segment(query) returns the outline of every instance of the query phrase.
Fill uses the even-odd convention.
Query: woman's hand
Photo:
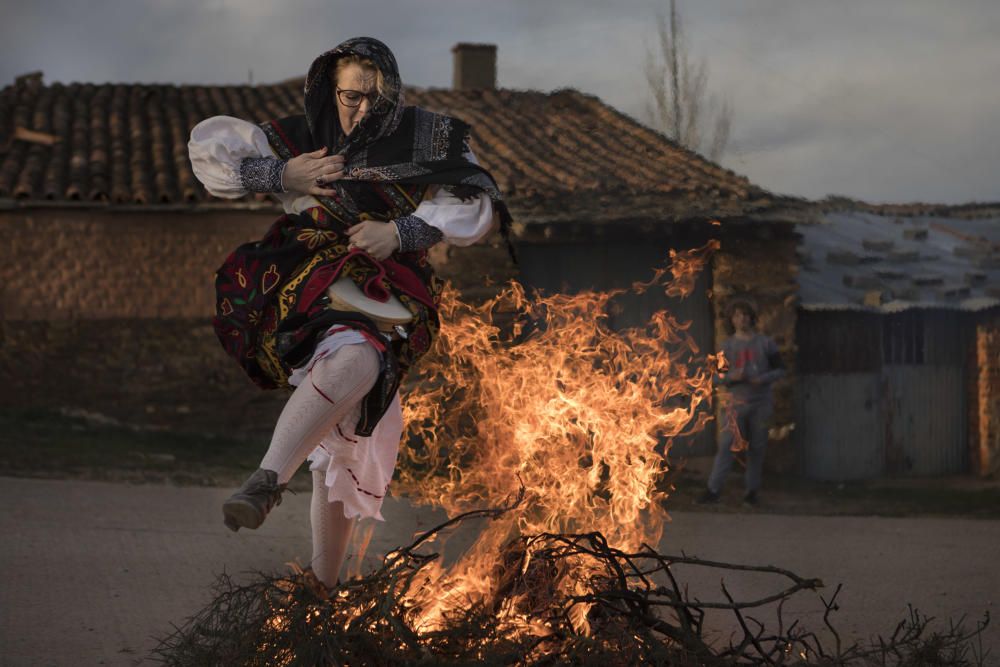
[[[327,146],[316,151],[301,154],[287,161],[282,177],[282,184],[287,191],[320,196],[332,196],[336,194],[335,190],[323,186],[344,177],[344,155],[334,155],[326,158]]]
[[[365,251],[377,260],[381,261],[387,258],[399,248],[399,242],[394,223],[368,220],[348,228],[347,233],[350,238],[350,247],[355,247]]]

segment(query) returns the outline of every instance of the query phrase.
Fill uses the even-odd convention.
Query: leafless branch
[[[704,59],[690,56],[682,18],[676,7],[676,0],[670,0],[669,12],[657,14],[655,31],[656,49],[647,46],[643,70],[649,96],[645,106],[647,117],[651,124],[679,144],[693,151],[705,153],[711,159],[717,161],[723,153],[729,140],[733,114],[733,105],[727,98],[714,95],[707,97],[708,66]]]

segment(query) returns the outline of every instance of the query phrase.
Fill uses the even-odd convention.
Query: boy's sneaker
[[[720,501],[720,494],[713,492],[710,490],[705,490],[705,492],[695,500],[695,503],[700,505],[713,504],[718,504]]]
[[[744,496],[743,501],[743,505],[749,507],[758,507],[760,503],[757,492],[755,491],[750,491]]]

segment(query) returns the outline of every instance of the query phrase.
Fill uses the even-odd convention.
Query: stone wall
[[[110,318],[98,320],[10,321],[0,322],[0,403],[6,409],[59,411],[97,421],[112,420],[127,427],[242,436],[263,436],[271,429],[287,395],[285,391],[262,391],[253,385],[234,361],[225,355],[207,319],[180,318],[167,320]]]
[[[161,428],[210,433],[258,432],[275,417],[284,399],[278,392],[260,392],[224,353],[212,330],[214,272],[234,246],[260,236],[275,217],[274,212],[160,212],[153,210],[118,212],[95,209],[52,208],[0,213],[0,286],[0,404],[9,409],[37,409],[67,411],[99,420],[109,419],[138,428]]]
[[[265,438],[287,397],[286,391],[262,391],[254,386],[218,343],[210,323],[214,308],[214,272],[231,250],[240,244],[260,237],[275,218],[275,211],[237,212],[113,212],[90,209],[55,208],[0,212],[0,365],[0,407],[13,410],[36,409],[66,411],[100,420],[110,419],[129,426]],[[432,259],[442,276],[453,280],[472,299],[486,298],[496,287],[482,287],[488,281],[501,282],[514,274],[504,247],[496,237],[489,243],[466,248],[436,247]]]
[[[117,213],[91,209],[53,208],[0,213],[0,232],[4,241],[0,250],[0,309],[3,321],[127,318],[159,319],[211,317],[214,309],[213,284],[215,270],[235,246],[261,236],[275,217],[274,212],[145,212]]]
[[[509,254],[506,244],[498,233],[485,241],[471,246],[459,247],[441,243],[430,250],[429,258],[439,277],[448,281],[460,291],[464,300],[478,303],[495,296],[500,288],[519,274]]]

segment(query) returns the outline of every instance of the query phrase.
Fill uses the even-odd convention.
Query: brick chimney
[[[20,75],[15,78],[15,86],[18,88],[25,88],[29,90],[35,91],[39,89],[43,86],[43,71],[35,71]]]
[[[458,43],[451,49],[454,55],[453,62],[453,90],[469,90],[496,89],[496,58],[497,46],[493,44]]]

